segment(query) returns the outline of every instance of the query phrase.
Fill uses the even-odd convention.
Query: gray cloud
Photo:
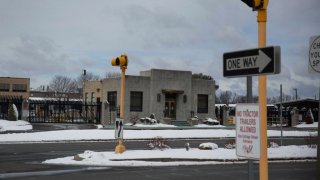
[[[30,76],[33,88],[46,83],[56,74],[63,74],[75,77],[84,69],[102,76],[109,71],[113,72],[118,70],[110,66],[110,59],[126,52],[129,56],[129,63],[128,74],[137,74],[142,70],[153,68],[163,68],[185,70],[190,70],[197,73],[201,72],[213,76],[220,85],[220,90],[232,90],[239,94],[245,94],[245,78],[226,79],[222,77],[222,54],[226,52],[257,47],[257,33],[256,12],[252,12],[242,1],[199,0],[164,0],[160,1],[138,0],[133,1],[125,0],[74,0],[60,1],[38,0],[21,1],[17,0],[2,0],[0,4],[0,54],[0,76]],[[280,75],[268,76],[268,95],[278,95],[278,88],[281,82],[286,92],[291,93],[293,88],[298,88],[301,96],[314,97],[313,92],[317,91],[319,75],[307,74],[308,43],[310,36],[319,34],[320,25],[317,20],[320,15],[318,0],[310,0],[302,3],[298,0],[269,1],[267,29],[267,45],[280,45],[282,52],[282,71]],[[257,91],[257,83],[255,77],[254,95]]]

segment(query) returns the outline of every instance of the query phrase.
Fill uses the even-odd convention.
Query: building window
[[[5,92],[9,92],[10,88],[10,84],[4,83],[0,83],[0,91]]]
[[[12,89],[13,92],[27,92],[27,85],[25,84],[13,84]]]
[[[109,103],[110,109],[111,111],[115,111],[117,106],[117,92],[115,91],[110,91],[112,92],[108,92],[107,97],[108,95],[107,99]]]
[[[130,94],[130,111],[141,112],[142,112],[143,97],[143,93],[141,92],[131,91]]]
[[[85,93],[85,104],[89,103],[88,102],[88,93]]]
[[[197,111],[199,113],[208,113],[208,95],[198,94],[198,104],[197,108],[198,106]]]

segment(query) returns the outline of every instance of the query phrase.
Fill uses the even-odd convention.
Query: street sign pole
[[[253,103],[252,90],[252,76],[247,76],[247,103]],[[254,180],[254,164],[252,159],[248,159],[248,179],[250,180]]]
[[[267,111],[266,106],[267,108],[266,98],[267,94],[266,89],[267,80],[266,75],[259,75],[258,84],[259,99],[260,115],[260,127],[261,149],[261,154],[259,167],[260,175],[260,180],[268,180],[268,166],[267,145]],[[262,48],[266,46],[266,30],[267,12],[267,8],[263,8],[258,10],[257,20],[258,24],[258,48]]]

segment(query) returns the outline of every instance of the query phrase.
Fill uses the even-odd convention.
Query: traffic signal
[[[268,4],[268,0],[240,0],[246,4],[254,10],[266,9],[266,8]]]
[[[112,66],[118,66],[122,67],[123,66],[127,66],[128,64],[128,59],[126,54],[121,55],[120,57],[114,58],[112,59],[112,63],[111,61]]]

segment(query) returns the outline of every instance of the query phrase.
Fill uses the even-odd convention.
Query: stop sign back
[[[320,73],[320,36],[314,36],[310,38],[309,47],[309,61],[308,65],[309,69],[309,72],[315,72]]]

